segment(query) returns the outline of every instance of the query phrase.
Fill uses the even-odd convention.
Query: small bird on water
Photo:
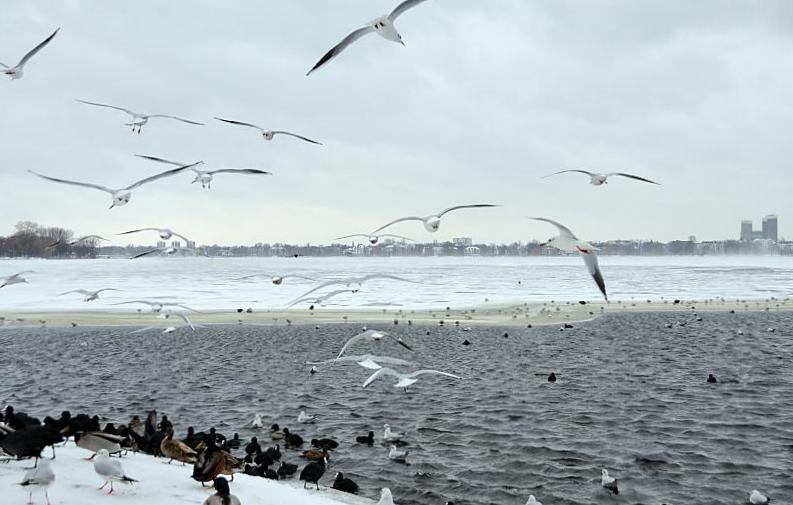
[[[617,479],[610,476],[607,469],[602,469],[602,473],[601,482],[602,487],[614,493],[615,494],[619,494],[618,487]]]
[[[709,374],[707,379],[707,383],[716,383],[718,382],[714,375],[713,374]]]
[[[550,382],[556,382],[557,379],[554,372],[553,372],[547,377],[547,381]]]
[[[753,505],[764,505],[768,504],[771,500],[770,498],[764,495],[757,490],[752,490],[749,498],[749,502]]]

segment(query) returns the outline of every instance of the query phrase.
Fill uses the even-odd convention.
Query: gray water
[[[0,401],[41,416],[66,410],[98,413],[109,421],[123,422],[152,408],[168,415],[180,433],[190,424],[201,430],[213,425],[228,436],[237,430],[244,438],[257,433],[245,427],[257,412],[307,438],[326,436],[340,440],[322,484],[330,485],[337,470],[361,484],[361,495],[377,498],[379,487],[390,486],[399,504],[523,504],[530,493],[546,504],[745,504],[750,489],[758,488],[781,503],[793,503],[793,383],[792,316],[773,313],[705,314],[702,322],[681,314],[613,314],[562,332],[557,328],[474,328],[401,326],[386,328],[410,343],[422,368],[437,368],[464,376],[462,381],[428,376],[405,393],[387,379],[362,391],[361,386],[369,372],[353,364],[325,367],[312,377],[303,361],[333,357],[345,340],[361,328],[357,325],[274,327],[214,327],[190,333],[132,335],[124,328],[4,329],[0,332]],[[388,461],[385,446],[355,446],[354,437],[372,430],[379,435],[385,422],[406,433],[410,452],[407,465]],[[370,352],[410,358],[410,352],[383,342],[358,346],[352,353]],[[615,497],[599,487],[600,468],[606,467],[620,479],[621,494]],[[322,416],[316,425],[298,425],[295,420],[301,408]],[[721,383],[706,384],[707,373],[714,373]],[[554,385],[545,380],[550,370],[560,378]],[[284,459],[299,462],[298,453],[288,452]],[[685,320],[687,326],[664,327]]]

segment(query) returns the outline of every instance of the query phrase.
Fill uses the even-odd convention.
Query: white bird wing
[[[364,368],[372,370],[378,370],[382,368],[382,366],[377,363],[372,359],[371,358],[367,358],[357,362],[357,364]]]
[[[332,280],[324,282],[315,287],[299,296],[295,301],[290,303],[289,307],[290,306],[297,302],[298,299],[303,299],[310,294],[315,292],[325,287],[342,284],[347,284],[347,280],[341,279],[343,280]]]
[[[386,224],[378,228],[371,233],[374,235],[378,232],[386,228],[398,223],[408,221],[420,221],[422,222],[426,219],[421,217],[415,216],[411,216],[409,217],[405,217],[397,219]]]
[[[128,231],[117,234],[120,235],[132,234],[145,231],[155,231],[159,233],[162,229],[151,227],[144,227],[146,228],[142,228]]]
[[[98,294],[107,291],[121,291],[121,290],[114,288],[104,288],[93,292],[96,294]]]
[[[149,118],[167,118],[177,120],[186,123],[196,125],[204,125],[204,123],[194,121],[179,117],[170,115],[160,114],[151,114],[146,116]]]
[[[398,235],[392,234],[382,234],[378,236],[381,238],[388,237],[393,238],[397,238],[403,240],[411,241],[415,241],[415,240],[410,238]]]
[[[266,131],[261,127],[254,124],[245,122],[227,119],[222,118],[218,117],[214,117],[214,119],[231,124],[244,126],[254,128],[259,130],[262,132]]]
[[[121,107],[112,105],[93,102],[77,99],[77,101],[86,104],[101,107],[109,108],[122,111],[133,117],[134,118],[140,115],[128,109]]]
[[[237,169],[228,168],[224,169],[219,169],[207,172],[208,174],[213,175],[221,173],[243,174],[254,175],[272,175],[272,173],[264,170],[247,168],[243,169]]]
[[[133,301],[118,302],[111,305],[115,305],[134,304],[143,304],[148,305],[153,307],[154,306],[163,305],[160,303],[158,303],[145,300],[131,300]]]
[[[363,284],[366,280],[383,279],[388,279],[401,281],[405,282],[416,283],[418,282],[390,274],[369,274],[364,276],[356,278],[352,278],[348,285],[354,283],[359,284]]]
[[[38,467],[30,469],[25,473],[21,485],[49,485],[55,478],[54,474],[50,468],[40,464]]]
[[[384,367],[377,370],[363,383],[362,388],[366,388],[372,383],[379,378],[385,375],[390,375],[401,379],[403,375],[399,373],[392,369]]]
[[[388,15],[388,19],[393,23],[398,17],[406,11],[422,3],[427,0],[406,0],[401,3]]]
[[[139,258],[156,253],[165,251],[164,250],[164,249],[159,248],[155,248],[135,255],[130,258],[131,259],[135,259]]]
[[[414,364],[413,362],[397,358],[390,357],[386,356],[364,355],[358,358],[368,359],[373,361],[377,363],[382,363],[396,365],[409,366]]]
[[[557,222],[547,218],[537,217],[531,217],[530,219],[546,222],[553,225],[558,229],[561,234],[570,239],[577,241],[580,241],[573,233],[570,229],[563,225]]]
[[[76,242],[84,242],[91,239],[96,240],[108,241],[106,240],[109,240],[105,238],[97,235],[89,235],[78,238]]]
[[[346,342],[342,348],[337,356],[337,359],[341,358],[349,347],[353,344],[361,340],[368,338],[373,334],[375,330],[367,330],[352,337]],[[389,334],[385,332],[380,332],[387,336]]]
[[[199,163],[193,163],[193,164],[181,166],[181,167],[170,170],[165,171],[140,180],[123,189],[131,190],[153,181],[175,175],[181,172],[197,165]]]
[[[346,289],[340,290],[335,290],[325,294],[319,297],[317,297],[315,303],[321,304],[333,297],[337,296],[344,293],[354,293],[356,290]]]
[[[178,166],[184,166],[188,164],[180,162],[165,159],[158,157],[145,155],[135,154],[135,156],[152,161]]]
[[[298,278],[306,280],[314,281],[318,280],[316,279],[305,276],[297,274],[287,274],[289,275],[285,275],[281,276],[281,279],[292,278]]]
[[[472,204],[468,205],[461,205],[450,207],[444,210],[438,214],[438,217],[441,217],[447,213],[455,210],[471,208],[483,208],[498,207],[498,205],[492,204]]]
[[[602,273],[599,267],[597,256],[594,252],[588,252],[578,251],[583,260],[590,274],[593,278],[607,302],[608,300],[605,283]]]
[[[187,316],[183,314],[179,313],[178,316],[179,317],[194,331],[196,331],[196,328]]]
[[[551,177],[555,175],[566,173],[580,173],[585,174],[591,177],[598,175],[591,172],[585,170],[577,169],[571,169],[569,170],[564,170],[556,172],[553,173],[542,177],[543,178],[547,178]]]
[[[77,293],[84,295],[88,295],[93,294],[93,292],[83,289],[75,289],[77,290],[72,290],[65,292],[59,294],[58,296],[63,296],[68,294]]]
[[[363,237],[367,238],[370,236],[368,235],[358,233],[360,234],[355,234],[339,237],[332,239],[335,240],[340,240],[357,237]]]
[[[22,58],[17,65],[17,67],[23,67],[27,62],[29,60],[43,48],[51,42],[51,41],[59,31],[60,27],[53,32],[53,33],[22,57]]]
[[[389,338],[399,345],[407,349],[413,353],[413,349],[407,344],[399,338],[395,336],[385,332],[385,336]]]
[[[191,240],[184,236],[184,235],[174,232],[171,230],[169,230],[172,235],[176,237],[180,238],[186,242],[190,242]],[[190,248],[185,248],[188,249]]]
[[[273,135],[280,134],[290,136],[303,140],[307,142],[312,143],[318,145],[323,145],[322,143],[311,139],[304,136],[293,133],[286,131],[276,131],[272,131]]]
[[[419,370],[405,375],[405,376],[411,378],[415,378],[421,375],[433,374],[436,375],[441,375],[457,379],[461,379],[461,377],[450,373],[434,370],[427,369],[423,370]]]
[[[609,176],[620,176],[636,180],[653,184],[660,185],[660,183],[638,176],[631,174],[626,173],[614,172],[615,173],[610,173],[606,175]]]
[[[94,463],[95,472],[101,476],[120,480],[124,478],[125,474],[120,462],[109,458],[105,458],[101,459],[97,459]]]
[[[199,313],[200,314],[201,312],[197,310],[183,304],[175,303],[162,303],[162,306],[167,307],[177,307],[185,309],[195,313]]]
[[[54,182],[88,188],[95,189],[106,192],[112,194],[115,192],[111,189],[100,185],[93,184],[56,178],[40,174],[35,172],[31,170],[27,170],[31,173],[41,178]]]
[[[367,34],[374,31],[374,27],[368,25],[354,31],[348,35],[340,42],[326,53],[314,66],[306,75],[309,75],[320,68],[325,65],[337,56],[351,44]]]

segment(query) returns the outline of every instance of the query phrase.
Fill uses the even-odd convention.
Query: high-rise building
[[[157,242],[157,248],[162,249],[166,248],[166,242],[161,240]]]
[[[778,240],[778,219],[776,215],[769,215],[764,217],[762,223],[762,234],[763,238],[777,242]]]
[[[753,240],[753,224],[751,220],[745,220],[741,222],[741,227],[740,240],[743,241],[749,242]]]
[[[471,237],[457,237],[452,239],[455,246],[459,246],[466,247],[471,246],[473,241]]]

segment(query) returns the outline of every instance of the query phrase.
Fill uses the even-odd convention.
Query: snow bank
[[[128,476],[140,480],[132,486],[115,483],[113,495],[108,497],[105,492],[97,489],[102,483],[102,479],[94,472],[93,463],[82,460],[91,453],[71,445],[67,447],[56,447],[56,459],[51,463],[56,479],[48,492],[53,505],[90,505],[104,503],[132,505],[173,504],[200,504],[215,491],[208,487],[204,488],[191,478],[192,466],[174,462],[169,466],[164,459],[158,459],[148,455],[130,453],[120,460]],[[240,498],[243,505],[373,505],[373,500],[338,492],[328,487],[332,483],[335,473],[331,467],[320,482],[321,490],[302,490],[303,483],[296,478],[284,481],[274,481],[238,473],[230,484],[231,492]],[[32,466],[32,460],[0,462],[0,503],[12,505],[27,504],[28,488],[18,485],[26,471],[22,468]],[[46,503],[43,492],[34,492],[33,503],[40,504]],[[44,455],[51,455],[50,450],[45,448]]]

